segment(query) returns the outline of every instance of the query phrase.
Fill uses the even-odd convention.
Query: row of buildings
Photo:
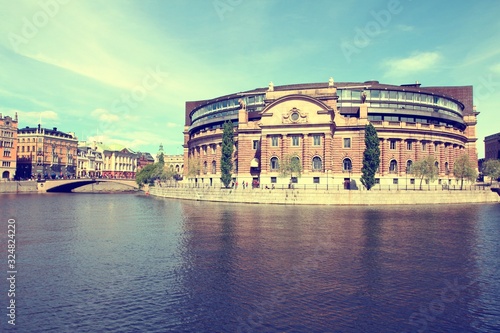
[[[328,82],[279,86],[273,85],[205,100],[186,102],[184,138],[184,176],[192,181],[212,184],[220,181],[220,164],[223,122],[231,121],[234,127],[234,180],[266,184],[296,182],[304,184],[349,184],[353,179],[360,179],[364,148],[364,132],[366,124],[371,123],[377,129],[381,151],[380,166],[375,181],[380,184],[415,184],[411,169],[414,162],[428,155],[434,156],[439,175],[438,184],[452,183],[454,162],[459,155],[466,154],[477,168],[476,131],[478,113],[473,103],[473,86],[423,87],[420,83],[400,85],[381,84],[377,81],[355,82],[335,82],[331,77]],[[279,166],[283,158],[292,155],[299,159],[303,170],[301,177],[280,177]],[[496,148],[489,148],[490,139],[486,140],[488,157],[499,158],[498,135],[492,141],[498,142]],[[188,164],[195,163],[201,165],[195,175]]]
[[[1,162],[0,175],[3,180],[18,179],[90,178],[119,178],[134,179],[137,172],[146,165],[154,163],[155,159],[150,153],[136,152],[128,148],[114,144],[107,145],[100,142],[93,142],[79,141],[74,133],[61,131],[56,128],[43,128],[40,124],[36,127],[18,128],[18,117],[2,116],[0,113],[0,158]],[[164,156],[168,167],[179,172],[182,170],[182,155]]]

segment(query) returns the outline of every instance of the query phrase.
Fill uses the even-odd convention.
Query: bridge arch
[[[125,185],[135,189],[139,188],[137,183],[133,180],[109,179],[74,179],[72,180],[51,180],[43,182],[38,182],[38,188],[39,192],[47,192],[52,193],[56,192],[63,193],[69,193],[76,188],[87,185],[97,183],[107,182],[111,183],[115,183]]]

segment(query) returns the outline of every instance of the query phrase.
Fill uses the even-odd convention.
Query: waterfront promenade
[[[204,201],[227,202],[261,204],[308,205],[414,205],[443,204],[484,203],[500,203],[500,196],[488,187],[478,186],[466,186],[463,190],[433,186],[425,186],[422,190],[397,187],[374,188],[370,191],[362,190],[346,190],[341,187],[331,186],[327,189],[323,187],[297,187],[293,189],[283,188],[268,189],[262,188],[249,188],[223,189],[209,186],[201,187],[192,187],[185,185],[168,185],[162,184],[162,186],[148,186],[143,189],[147,194],[160,197]]]

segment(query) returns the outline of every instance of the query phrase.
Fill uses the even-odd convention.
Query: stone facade
[[[301,189],[290,190],[277,188],[273,190],[269,189],[244,189],[240,187],[236,189],[221,189],[208,186],[196,188],[180,187],[145,187],[145,192],[154,196],[177,199],[204,201],[261,204],[306,205],[415,205],[450,204],[493,203],[500,203],[500,196],[491,190],[472,186],[464,190],[424,190],[420,191],[406,190],[389,190],[352,191],[340,189],[327,190]]]
[[[485,137],[484,141],[485,145],[485,160],[492,159],[500,159],[500,133],[495,133],[497,134],[490,135]]]
[[[16,113],[15,118],[8,116],[3,117],[0,113],[0,176],[2,180],[9,180],[14,178],[16,171],[16,162],[17,140],[18,118]]]
[[[129,179],[135,179],[136,171],[137,173],[138,154],[130,149],[120,145],[114,144],[106,145],[100,142],[95,144],[96,151],[102,153],[103,159],[102,178]]]
[[[78,143],[77,171],[77,178],[101,178],[103,170],[103,153],[97,150],[96,143],[90,144],[84,141]]]
[[[475,130],[478,114],[472,104],[472,87],[421,87],[419,83],[400,86],[381,84],[377,81],[369,81],[361,83],[334,83],[333,79],[324,83],[275,86],[219,97],[209,100],[186,103],[186,123],[184,133],[184,178],[191,182],[211,185],[220,183],[220,160],[223,123],[228,120],[233,122],[235,144],[233,177],[235,181],[251,183],[256,180],[261,184],[287,184],[291,181],[301,184],[342,184],[348,187],[353,183],[360,186],[365,126],[370,122],[375,126],[380,140],[381,162],[376,178],[378,183],[389,185],[406,183],[414,185],[415,179],[411,172],[411,164],[428,155],[434,155],[439,174],[436,184],[451,184],[453,178],[453,163],[460,154],[466,154],[477,167],[477,158]],[[298,156],[303,170],[300,177],[281,176],[279,170],[280,161],[291,155]],[[198,173],[189,168],[189,163],[199,163],[200,167]]]
[[[184,166],[184,156],[182,155],[164,155],[164,159],[165,167],[168,168],[178,174],[182,174]]]
[[[52,129],[42,128],[40,124],[36,127],[26,127],[18,130],[17,165],[17,177],[21,179],[38,178],[72,178],[76,176],[77,156],[77,150],[78,140],[74,134],[62,132],[55,127]]]

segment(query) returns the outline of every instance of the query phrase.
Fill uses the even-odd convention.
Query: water
[[[2,332],[346,332],[500,332],[500,281],[499,277],[500,233],[500,204],[479,205],[368,207],[317,207],[226,204],[170,200],[127,194],[49,194],[45,195],[0,195],[2,226],[0,232],[3,261],[0,286],[0,316]],[[7,242],[7,218],[16,220],[16,326],[8,325]]]

